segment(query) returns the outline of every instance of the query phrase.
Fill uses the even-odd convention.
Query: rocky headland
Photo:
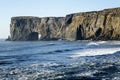
[[[42,17],[44,18],[26,16],[13,17],[11,18],[10,31],[10,35],[11,33],[9,40],[16,41],[26,41],[43,40],[60,40],[58,39],[71,40],[69,41],[74,40],[120,40],[120,8],[112,8],[110,9],[105,9],[100,11],[96,11],[88,12],[77,13],[66,15],[66,17]]]

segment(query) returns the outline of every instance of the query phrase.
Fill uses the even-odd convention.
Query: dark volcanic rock
[[[9,35],[7,39],[6,40],[6,41],[10,41],[11,39],[11,37]]]
[[[120,8],[115,8],[111,9],[107,9],[100,11],[87,12],[81,13],[77,13],[68,15],[64,18],[65,17],[47,17],[43,18],[33,17],[13,17],[11,20],[10,30],[11,36],[11,40],[15,41],[18,40],[54,40],[62,39],[69,40],[120,40]],[[41,38],[39,38],[39,35],[41,35]]]

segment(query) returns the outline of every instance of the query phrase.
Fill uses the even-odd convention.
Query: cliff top
[[[50,19],[55,18],[65,18],[63,17],[41,17],[29,16],[17,16],[15,17],[10,18],[13,19],[41,19],[52,18]]]
[[[69,14],[66,16],[73,15],[80,15],[89,14],[102,13],[120,13],[120,7],[116,7],[118,8],[111,8],[105,9],[98,11],[94,11],[82,12],[75,13]]]
[[[79,15],[90,14],[103,13],[120,13],[120,7],[116,8],[110,8],[99,11],[94,11],[82,12],[74,13],[66,15],[66,16],[73,15]],[[52,18],[50,19],[55,18],[66,18],[64,17],[42,17],[28,16],[17,16],[15,17],[10,18],[13,19],[39,19],[43,18],[41,19]]]

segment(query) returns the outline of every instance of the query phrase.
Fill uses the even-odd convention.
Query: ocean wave
[[[0,65],[10,64],[14,63],[11,61],[0,61]]]
[[[84,48],[71,48],[73,49],[69,48],[71,49],[58,49],[46,52],[38,53],[41,54],[45,55],[52,54],[65,53],[73,51],[80,50]]]
[[[75,52],[72,56],[69,57],[76,58],[83,56],[93,56],[100,55],[113,54],[116,52],[120,51],[120,48],[106,48],[104,49],[86,49],[79,52]]]
[[[21,51],[25,50],[34,49],[42,47],[46,47],[50,46],[55,45],[54,43],[50,43],[50,44],[43,45],[33,46],[28,46],[16,47],[10,48],[3,50],[5,49],[1,50],[0,51],[0,52],[4,53],[2,52],[8,52]]]
[[[96,42],[91,42],[86,45],[90,46],[99,46],[97,45],[108,43],[105,41],[100,41]]]

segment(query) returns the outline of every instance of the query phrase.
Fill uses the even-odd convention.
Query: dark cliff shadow
[[[83,40],[84,38],[84,31],[82,25],[80,25],[77,29],[76,36],[76,40]]]
[[[36,41],[39,40],[39,36],[38,32],[31,32],[33,33],[29,34],[28,40],[32,41]]]

